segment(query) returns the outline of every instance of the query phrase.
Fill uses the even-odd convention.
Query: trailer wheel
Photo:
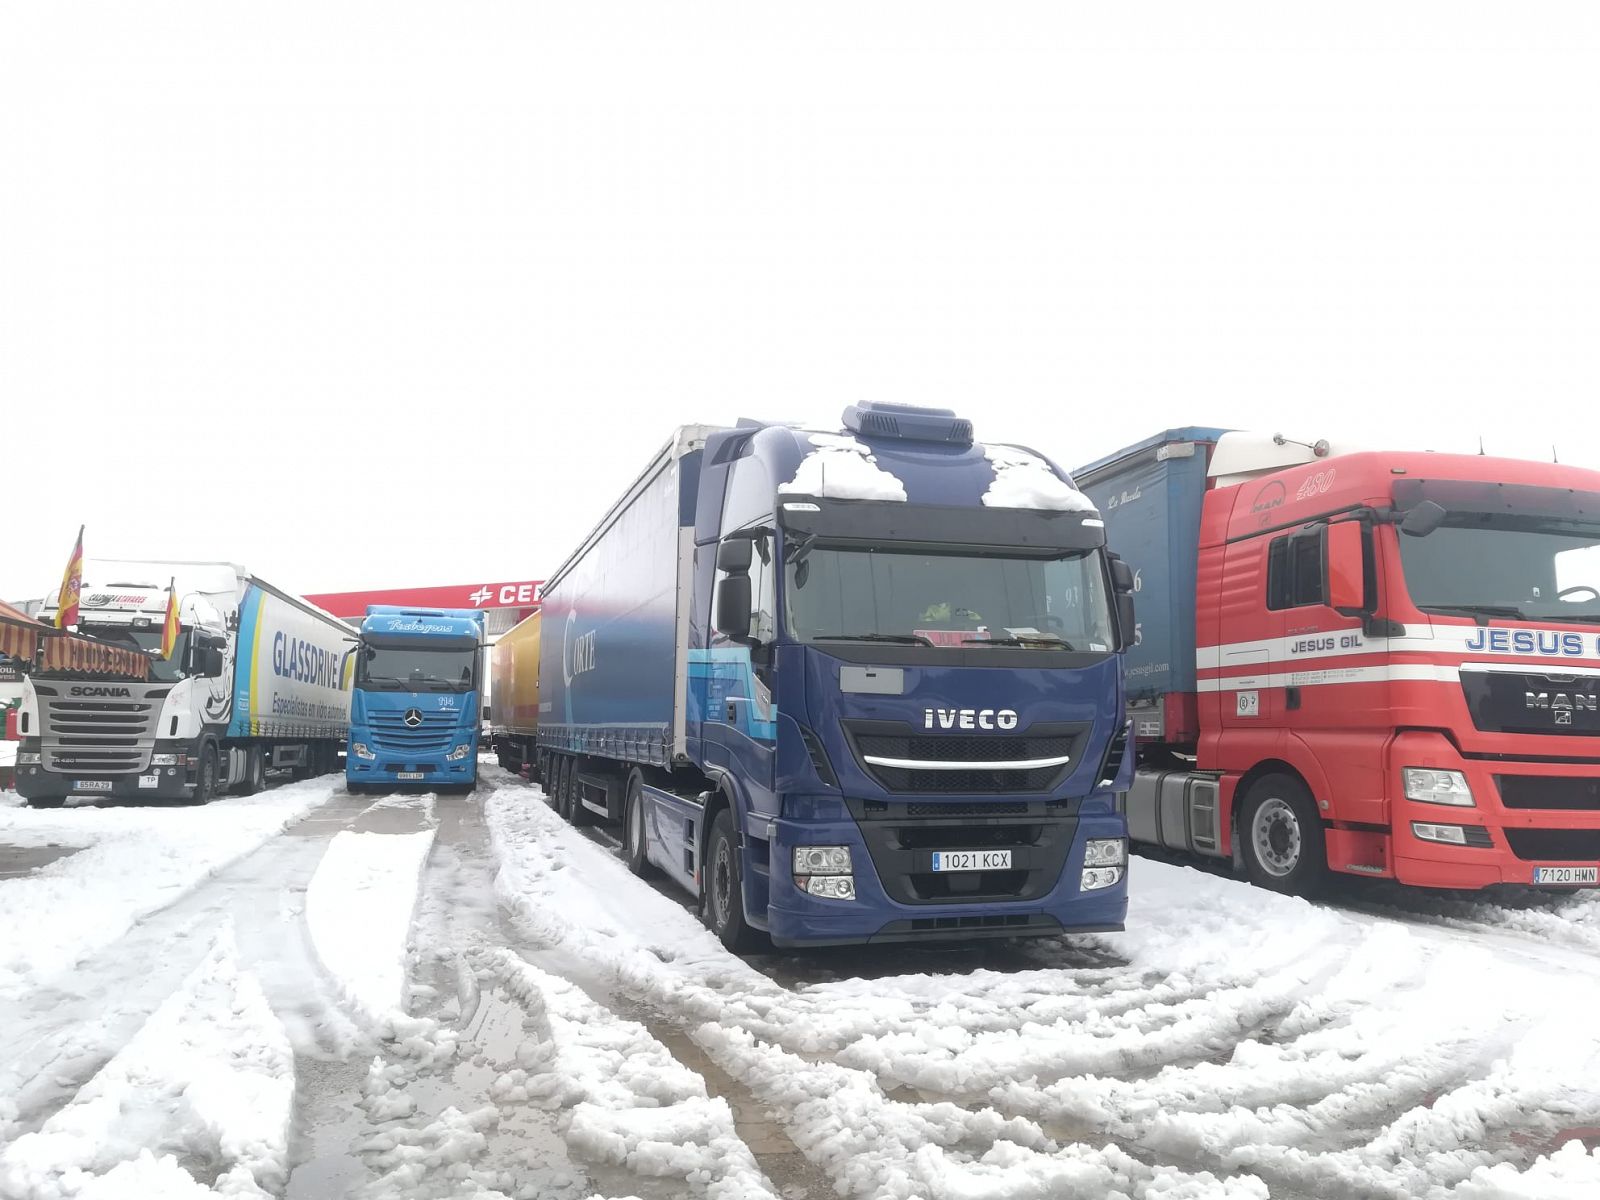
[[[1327,870],[1324,829],[1313,799],[1303,783],[1293,776],[1277,773],[1264,776],[1251,785],[1241,810],[1240,843],[1248,875],[1254,885],[1280,893],[1308,897],[1317,893],[1326,880]]]
[[[710,927],[727,949],[736,954],[750,953],[761,947],[761,934],[746,922],[742,891],[742,869],[730,810],[723,808],[715,817],[709,839],[707,863],[703,869],[704,909]]]
[[[573,761],[570,756],[564,754],[557,757],[555,768],[556,780],[554,789],[557,809],[562,818],[570,822],[571,818],[571,801],[570,788],[573,771]]]
[[[633,769],[627,777],[624,807],[624,856],[631,873],[646,879],[655,873],[647,853],[647,835],[644,817],[643,789],[642,777],[638,769]]]
[[[264,754],[259,746],[247,748],[244,776],[239,791],[242,795],[256,795],[265,788],[265,775]]]
[[[195,788],[190,799],[190,804],[198,806],[208,804],[215,796],[218,773],[218,756],[215,744],[207,744],[202,752]]]

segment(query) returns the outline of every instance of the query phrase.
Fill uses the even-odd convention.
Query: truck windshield
[[[787,565],[787,618],[789,633],[798,640],[821,643],[854,640],[907,642],[937,646],[1048,649],[1106,653],[1114,646],[1102,560],[1098,551],[1078,551],[1047,559],[930,551],[832,549],[819,547]]]
[[[154,682],[176,682],[185,677],[181,667],[186,655],[190,636],[190,630],[181,629],[175,649],[169,659],[159,658],[163,629],[158,625],[137,629],[124,625],[86,624],[81,625],[82,631],[105,641],[121,646],[136,649],[152,656],[149,679]]]
[[[452,645],[443,646],[414,643],[381,643],[367,642],[362,645],[358,663],[356,686],[368,690],[431,692],[465,692],[473,690],[476,684],[476,648],[472,646]]]
[[[1571,524],[1540,515],[1452,513],[1446,524],[1424,537],[1399,536],[1406,586],[1414,604],[1424,612],[1553,621],[1600,622],[1600,526]]]

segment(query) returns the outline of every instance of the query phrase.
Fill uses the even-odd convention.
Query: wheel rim
[[[1285,800],[1274,797],[1259,806],[1252,821],[1252,842],[1257,860],[1268,874],[1280,878],[1292,873],[1300,861],[1303,842],[1299,817]]]
[[[728,842],[722,839],[718,844],[713,867],[713,885],[712,890],[714,914],[719,928],[725,927],[729,922],[731,911],[732,887],[732,874],[731,855]]]

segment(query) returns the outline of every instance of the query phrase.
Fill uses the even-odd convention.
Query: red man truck
[[[1200,428],[1168,430],[1080,469],[1073,476],[1107,520],[1108,544],[1134,567],[1141,624],[1126,667],[1140,767],[1125,803],[1133,840],[1236,861],[1260,887],[1311,895],[1332,870],[1429,887],[1476,889],[1504,883],[1560,888],[1597,885],[1600,868],[1600,473],[1559,464],[1417,452],[1338,452],[1326,444]]]

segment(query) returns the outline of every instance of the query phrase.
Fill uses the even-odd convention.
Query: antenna
[[[1559,464],[1558,447],[1553,442],[1552,447],[1552,459],[1553,463]]]
[[[1479,456],[1485,456],[1485,452],[1483,435],[1480,433],[1479,440]]]

